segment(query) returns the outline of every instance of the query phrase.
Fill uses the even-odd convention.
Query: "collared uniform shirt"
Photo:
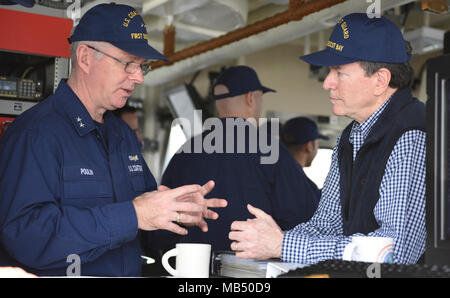
[[[391,237],[395,239],[394,252],[394,263],[416,263],[425,250],[426,231],[425,226],[425,159],[426,155],[425,132],[417,130],[412,130],[403,134],[396,143],[387,162],[384,175],[382,179],[379,192],[380,198],[374,209],[374,216],[381,227],[366,236],[385,237]],[[311,220],[285,232],[282,249],[282,261],[310,264],[329,259],[341,259],[346,245],[351,242],[351,238],[343,235],[342,223],[343,223],[340,198],[340,177],[337,151],[339,142],[339,138],[332,154],[332,164],[322,190],[322,196],[317,210]],[[349,141],[353,144],[353,159],[389,101],[388,100],[373,114],[364,122],[360,124],[354,121]]]
[[[0,143],[0,234],[1,246],[0,259],[8,259],[29,271],[41,275],[66,275],[68,266],[73,263],[67,261],[70,255],[79,255],[81,275],[120,276],[140,276],[141,270],[140,246],[136,215],[132,201],[137,195],[156,189],[156,183],[140,152],[140,146],[135,134],[125,123],[108,111],[104,115],[104,130],[98,128],[81,102],[65,81],[61,82],[55,94],[19,116],[9,128]]]

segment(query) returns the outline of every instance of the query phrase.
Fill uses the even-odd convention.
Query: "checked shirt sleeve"
[[[424,252],[426,235],[425,226],[425,132],[414,130],[405,133],[397,142],[388,160],[380,188],[380,198],[374,209],[374,214],[380,228],[369,234],[367,236],[390,237],[394,238],[394,263],[415,263]],[[339,173],[336,146],[333,153],[331,167],[325,183],[318,209],[310,221],[299,225],[285,233],[282,250],[282,261],[310,264],[329,259],[340,259],[347,244],[351,241],[351,237],[343,236],[341,210],[339,194]]]

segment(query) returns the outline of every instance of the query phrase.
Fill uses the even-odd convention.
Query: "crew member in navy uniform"
[[[248,217],[247,205],[252,204],[272,215],[281,227],[288,229],[309,219],[317,208],[319,195],[285,146],[265,131],[258,131],[258,124],[261,117],[264,93],[276,91],[262,85],[255,71],[251,67],[239,65],[231,67],[222,72],[214,84],[214,95],[216,106],[220,119],[215,118],[219,123],[186,143],[180,153],[174,155],[163,175],[161,184],[173,187],[194,183],[203,183],[211,179],[217,183],[210,195],[227,199],[229,205],[221,211],[219,220],[208,223],[209,231],[205,234],[195,227],[190,228],[188,234],[175,241],[210,243],[214,251],[229,250],[231,242],[228,238],[231,223],[235,220],[243,220]],[[195,152],[195,145],[198,140],[205,146],[212,133],[217,136],[220,129],[220,136],[215,139],[216,144],[221,144],[217,150],[212,152],[206,148],[200,152]],[[251,138],[255,135],[267,139],[272,151],[268,153],[259,146],[252,151],[252,145],[259,145],[258,139]],[[239,131],[245,129],[245,138],[239,138]],[[239,153],[240,145],[246,148]],[[235,122],[236,126],[228,125]],[[276,127],[272,131],[279,131]]]
[[[280,139],[284,143],[300,166],[302,172],[304,167],[310,167],[317,154],[319,147],[319,139],[328,140],[327,136],[319,134],[317,124],[312,120],[306,117],[296,117],[288,120],[283,126],[282,133]],[[320,198],[320,191],[314,183],[308,178],[309,182],[316,190]]]
[[[140,230],[150,231],[164,229],[184,235],[187,230],[178,224],[197,225],[207,231],[206,218],[217,218],[218,214],[208,208],[225,206],[226,201],[219,199],[206,200],[204,196],[215,184],[211,181],[202,186],[190,185],[170,190],[157,190],[157,185],[142,156],[136,135],[126,123],[114,116],[111,111],[123,106],[137,84],[142,83],[149,68],[148,59],[167,59],[147,44],[147,30],[141,16],[130,6],[111,3],[97,5],[84,14],[70,38],[73,70],[68,80],[61,81],[54,95],[17,117],[2,139],[0,145],[0,213],[1,265],[18,266],[38,275],[64,275],[75,272],[93,276],[141,276],[141,263]]]
[[[334,149],[330,170],[325,182],[318,208],[311,220],[285,232],[266,213],[256,208],[249,210],[258,218],[248,222],[238,221],[233,223],[230,239],[234,240],[231,247],[239,257],[260,259],[278,257],[287,262],[314,263],[328,259],[341,259],[345,248],[353,236],[389,237],[394,239],[394,249],[393,262],[407,264],[417,262],[425,250],[426,231],[425,226],[425,105],[412,95],[413,71],[409,64],[411,50],[397,27],[385,17],[372,18],[362,13],[352,13],[339,20],[331,35],[325,50],[301,57],[305,61],[314,65],[328,66],[330,71],[323,84],[323,88],[329,92],[333,113],[354,119],[340,136]]]

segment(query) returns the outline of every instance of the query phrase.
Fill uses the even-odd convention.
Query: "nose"
[[[143,83],[144,79],[144,76],[141,69],[139,68],[135,73],[131,74],[130,74],[129,78],[136,83],[139,84]]]
[[[336,88],[336,76],[334,72],[335,71],[330,70],[323,83],[323,89],[328,90],[326,91],[333,90]]]

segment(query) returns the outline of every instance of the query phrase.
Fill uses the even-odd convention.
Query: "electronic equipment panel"
[[[13,98],[28,100],[34,100],[38,101],[42,99],[43,94],[42,90],[43,86],[41,81],[29,79],[22,79],[11,77],[0,77],[0,97]]]

